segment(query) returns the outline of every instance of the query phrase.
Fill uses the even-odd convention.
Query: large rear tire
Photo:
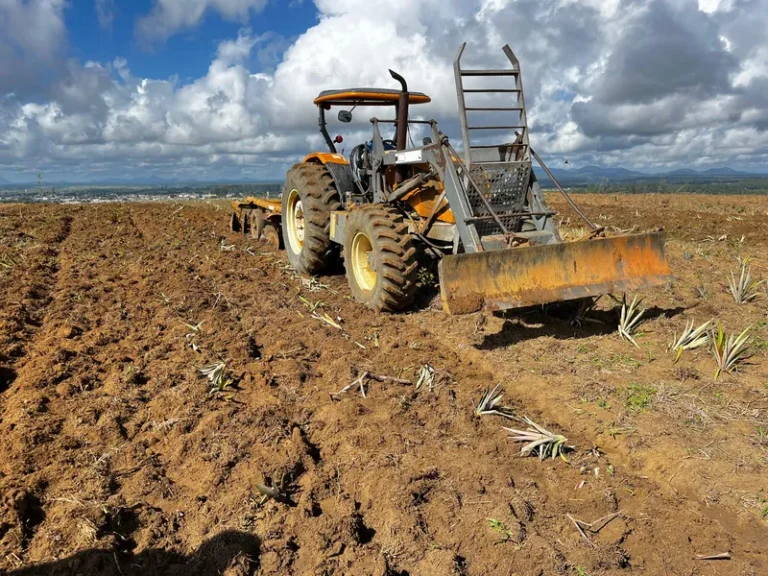
[[[344,258],[347,279],[353,296],[357,301],[374,310],[392,312],[402,310],[412,303],[415,295],[418,266],[417,253],[414,240],[400,214],[393,208],[377,204],[371,204],[352,209],[346,220],[344,236]]]
[[[317,274],[338,258],[338,247],[330,240],[330,212],[341,208],[340,197],[333,180],[325,166],[317,164],[301,163],[293,166],[287,174],[282,197],[282,231],[285,247],[289,262],[301,274]]]

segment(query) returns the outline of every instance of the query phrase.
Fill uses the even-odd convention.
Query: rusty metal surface
[[[242,209],[252,209],[258,207],[270,212],[280,213],[282,208],[281,205],[281,200],[277,199],[272,199],[252,196],[248,196],[243,200],[238,200],[232,201],[232,206],[239,214]]]
[[[632,290],[664,284],[673,279],[664,254],[664,234],[660,232],[519,248],[506,250],[445,256],[439,264],[441,294],[444,310],[452,314],[462,314],[484,310],[500,310]]]

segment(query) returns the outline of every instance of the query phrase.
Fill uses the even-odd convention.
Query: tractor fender
[[[334,182],[336,188],[339,193],[340,200],[345,198],[347,194],[355,192],[355,186],[351,168],[347,159],[339,153],[329,153],[317,152],[307,155],[303,160],[304,163],[309,163],[322,164],[326,167]]]
[[[341,164],[349,164],[348,160],[342,155],[337,153],[319,152],[313,152],[305,157],[302,162],[307,163],[320,163],[325,165],[330,163]]]

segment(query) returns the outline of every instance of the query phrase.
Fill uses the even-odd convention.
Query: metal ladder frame
[[[465,164],[469,170],[473,164],[472,149],[497,148],[502,145],[482,145],[473,147],[471,143],[470,132],[477,130],[520,130],[520,142],[515,144],[523,153],[523,161],[530,161],[530,150],[528,126],[520,66],[519,61],[507,43],[502,50],[512,65],[511,69],[468,70],[461,68],[461,58],[466,47],[466,43],[462,43],[453,64],[464,147]],[[519,113],[519,125],[513,126],[470,126],[467,119],[467,111],[473,112],[480,111],[502,111]],[[475,106],[467,107],[465,96],[468,93],[482,94],[497,93],[517,94],[516,105],[512,107],[501,107],[497,106],[481,107]],[[490,88],[464,89],[463,77],[498,77],[500,76],[511,76],[515,78],[515,88]]]

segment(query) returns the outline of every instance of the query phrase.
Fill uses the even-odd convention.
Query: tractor
[[[672,279],[664,254],[663,231],[607,237],[606,230],[593,224],[576,206],[531,147],[519,61],[507,45],[502,49],[511,66],[498,69],[464,69],[461,65],[464,44],[453,61],[462,138],[459,152],[434,120],[413,119],[410,108],[431,102],[425,93],[409,91],[405,78],[390,70],[400,89],[358,88],[322,91],[316,99],[319,127],[329,151],[311,153],[288,171],[282,193],[281,222],[283,242],[290,264],[300,273],[312,275],[326,270],[342,258],[351,293],[357,301],[377,311],[399,311],[409,306],[414,298],[425,254],[438,259],[438,273],[443,310],[456,314],[487,310],[500,310],[582,298],[664,284]],[[565,241],[558,229],[555,212],[548,207],[532,166],[534,157],[589,226],[589,232],[577,240]],[[347,156],[337,151],[343,137],[330,138],[325,113],[339,107],[338,121],[349,124],[355,107],[384,109],[383,118],[372,117],[372,139],[354,145]],[[412,132],[424,134],[419,147],[412,144]],[[506,143],[492,142],[494,133],[506,135]],[[501,124],[488,123],[488,118],[505,117]]]

